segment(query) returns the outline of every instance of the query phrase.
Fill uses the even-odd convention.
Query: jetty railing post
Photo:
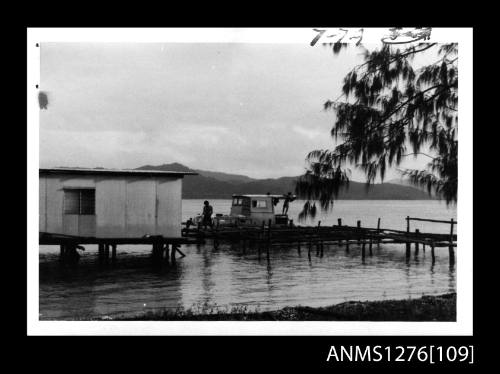
[[[361,230],[359,230],[361,227],[361,222],[359,219],[357,222],[358,234],[357,232],[358,236],[358,246],[360,243],[360,236],[359,238],[360,233],[359,231]]]
[[[381,223],[381,219],[379,216],[377,223],[377,234],[379,237],[380,233],[380,227]],[[380,236],[377,241],[377,244],[380,244]]]
[[[360,244],[361,238],[362,236],[363,238],[362,246],[361,250],[361,254],[363,259],[365,258],[365,253],[366,239],[365,235],[361,232],[361,221],[359,220],[357,221],[358,235],[358,245]]]
[[[415,243],[415,257],[417,257],[419,253],[419,243],[417,240]],[[417,239],[418,239],[420,232],[418,228],[417,230],[416,228],[415,233],[417,237]]]
[[[269,261],[269,254],[271,242],[271,229],[272,221],[270,218],[268,221],[268,228],[267,245],[267,258]]]
[[[311,234],[309,234],[309,238],[308,253],[308,258],[310,262],[311,259],[311,255],[312,239]]]
[[[455,261],[455,257],[453,245],[453,241],[454,225],[454,220],[455,219],[451,218],[450,227],[449,250],[449,259],[450,265],[453,265]]]
[[[338,218],[338,225],[340,229],[342,226],[342,219],[340,218]],[[341,246],[342,246],[342,239],[339,239],[338,241],[338,245]]]
[[[407,226],[407,228],[406,233],[407,231],[406,246],[406,257],[410,257],[411,253],[411,244],[409,240],[410,232],[410,218],[408,215],[406,218]]]
[[[261,247],[263,244],[263,243],[265,236],[265,221],[263,220],[261,225],[261,229],[260,238],[258,245],[258,257],[260,260],[261,251]]]
[[[317,257],[320,253],[320,242],[321,236],[320,231],[321,221],[318,221],[317,230],[317,234],[316,251],[316,255]]]

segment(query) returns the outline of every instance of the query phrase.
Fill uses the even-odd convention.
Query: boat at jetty
[[[216,214],[212,221],[213,225],[217,227],[222,226],[243,226],[247,225],[252,226],[266,224],[270,222],[274,225],[279,225],[288,226],[290,222],[287,212],[280,214],[275,212],[275,208],[281,200],[290,202],[296,199],[296,195],[260,194],[234,194],[232,197],[232,203],[229,214]],[[191,220],[190,224],[198,226],[203,224],[203,216],[199,215]]]

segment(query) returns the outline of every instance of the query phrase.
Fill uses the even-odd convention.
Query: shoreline
[[[198,311],[180,309],[175,311],[165,310],[148,312],[133,317],[113,318],[111,320],[118,321],[222,321],[387,321],[418,321],[425,322],[443,321],[456,322],[456,293],[449,293],[440,295],[424,296],[417,299],[388,300],[378,301],[350,301],[325,307],[312,307],[302,306],[286,307],[273,311],[247,311],[245,306],[225,311],[204,310]],[[108,316],[97,320],[110,320]]]

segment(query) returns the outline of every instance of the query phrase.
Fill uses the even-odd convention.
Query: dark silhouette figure
[[[272,202],[273,206],[276,206],[278,204],[279,200],[280,199],[276,197],[272,197]],[[267,195],[270,196],[270,192],[267,192]]]
[[[291,192],[287,192],[289,193],[285,196],[285,199],[283,203],[282,212],[282,214],[287,214],[288,212],[289,207],[289,203],[295,200],[296,199],[292,196]]]
[[[209,225],[212,229],[213,228],[212,219],[211,217],[213,213],[213,209],[211,205],[210,206],[208,201],[204,201],[203,214],[203,223],[205,230]]]

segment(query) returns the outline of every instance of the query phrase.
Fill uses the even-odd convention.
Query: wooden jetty
[[[412,243],[415,249],[415,255],[419,254],[420,244],[425,252],[426,245],[430,247],[433,264],[435,260],[435,247],[448,247],[450,264],[455,264],[455,256],[454,249],[457,245],[457,236],[454,232],[454,228],[457,223],[453,218],[449,221],[409,217],[406,217],[407,225],[406,231],[382,228],[380,217],[376,228],[362,227],[361,221],[357,221],[357,226],[342,225],[342,220],[338,218],[338,225],[322,226],[320,220],[317,226],[277,225],[273,225],[271,220],[261,225],[232,225],[216,226],[212,228],[204,228],[200,225],[192,227],[184,222],[183,236],[201,240],[212,239],[215,248],[222,242],[241,242],[243,247],[257,245],[259,252],[264,248],[269,256],[269,251],[272,246],[287,245],[296,245],[299,254],[303,245],[306,249],[310,258],[312,247],[316,246],[316,254],[322,256],[325,244],[336,244],[344,247],[348,251],[351,244],[361,244],[361,255],[363,259],[366,255],[366,245],[370,256],[373,254],[372,248],[373,244],[388,243],[406,243],[406,256],[410,257]],[[450,234],[441,234],[420,232],[417,228],[413,233],[410,229],[411,220],[450,224]]]
[[[273,246],[296,246],[298,253],[306,249],[309,260],[315,246],[317,256],[323,256],[324,246],[332,244],[345,247],[346,252],[350,251],[350,246],[355,244],[361,246],[361,258],[365,258],[367,253],[373,256],[373,245],[397,243],[404,243],[406,247],[406,258],[411,257],[411,246],[414,245],[414,255],[418,256],[421,245],[424,252],[427,246],[431,249],[432,262],[435,263],[435,248],[448,247],[450,265],[455,264],[455,248],[457,244],[457,235],[453,232],[457,223],[453,218],[450,221],[408,217],[405,231],[385,228],[381,227],[380,217],[376,228],[362,226],[358,219],[356,226],[343,225],[342,220],[338,218],[337,224],[330,226],[322,226],[320,221],[314,226],[285,225],[272,224],[272,219],[259,225],[217,225],[211,228],[204,228],[200,225],[193,227],[185,222],[181,237],[166,237],[159,235],[130,238],[119,237],[115,238],[98,238],[46,233],[39,233],[39,244],[54,245],[60,245],[61,260],[78,260],[78,250],[86,250],[82,245],[91,244],[98,245],[98,256],[101,261],[115,261],[117,257],[117,246],[125,244],[139,244],[152,246],[152,258],[154,263],[170,262],[175,265],[177,253],[184,258],[185,254],[179,249],[182,244],[201,244],[211,239],[215,248],[221,243],[240,243],[243,248],[254,246],[258,248],[259,255],[265,250],[269,260],[269,253]],[[450,234],[425,233],[418,230],[411,231],[410,221],[421,221],[446,224],[450,225]]]

